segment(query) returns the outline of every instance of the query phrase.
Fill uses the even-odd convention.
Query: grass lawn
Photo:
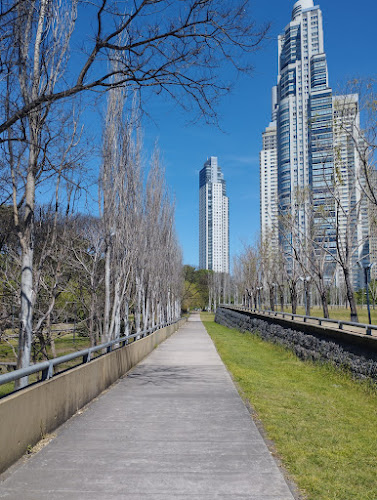
[[[329,307],[329,314],[331,319],[339,320],[350,321],[350,310],[345,308],[340,308],[336,307],[332,308]],[[362,309],[359,305],[357,309],[359,321],[361,323],[369,323],[367,309],[365,305]],[[312,307],[310,311],[310,315],[314,317],[323,317],[323,312],[322,308],[318,307]],[[373,309],[371,306],[371,318],[372,324],[377,324],[377,309]],[[297,314],[304,315],[305,311],[304,307],[300,306],[297,309]],[[285,307],[285,312],[291,312],[291,307]],[[280,311],[279,305],[276,311]]]
[[[275,443],[276,449],[284,465],[299,488],[311,500],[377,500],[377,392],[366,383],[358,382],[328,365],[310,363],[301,361],[292,353],[279,346],[265,342],[250,333],[243,333],[215,324],[212,314],[202,313],[202,320],[212,338],[221,357],[240,388],[243,395],[252,405],[261,421],[269,439]]]
[[[55,338],[55,344],[56,352],[57,356],[61,356],[76,351],[83,349],[90,346],[90,339],[87,337],[81,337],[76,334],[74,339],[72,332]],[[12,349],[9,343],[4,342],[0,342],[0,361],[2,362],[11,361],[15,362],[16,360]],[[10,341],[17,350],[18,343],[18,339],[13,339]],[[42,361],[46,359],[40,353],[38,356],[38,361]],[[52,357],[51,350],[49,346],[47,350],[50,357]]]
[[[90,339],[87,337],[81,337],[76,334],[74,339],[72,332],[55,338],[55,347],[57,356],[61,356],[90,347]],[[0,362],[16,361],[13,351],[9,343],[4,342],[0,342]],[[8,384],[0,385],[0,397],[10,393],[14,387],[14,382]],[[59,371],[68,367],[69,366],[74,366],[78,361],[72,361],[58,367]],[[37,381],[37,376],[33,375],[29,377],[30,382]],[[17,339],[12,339],[11,341],[14,347],[17,349]],[[43,361],[46,359],[40,354],[37,361]],[[5,367],[1,367],[0,373],[6,373]],[[47,348],[49,356],[52,359],[51,349]]]

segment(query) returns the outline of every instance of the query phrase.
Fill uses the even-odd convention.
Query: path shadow
[[[134,370],[126,377],[135,380],[142,385],[153,385],[157,386],[162,385],[178,385],[183,382],[196,383],[203,382],[207,383],[211,381],[211,375],[209,369],[213,375],[213,367],[193,366],[186,367],[184,366],[171,366],[165,367],[163,366],[154,365],[150,366],[144,366],[139,369]]]

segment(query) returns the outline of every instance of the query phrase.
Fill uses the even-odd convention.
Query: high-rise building
[[[285,254],[290,256],[293,247],[298,249],[306,239],[313,241],[313,248],[324,247],[329,263],[326,272],[329,278],[333,277],[335,265],[331,255],[337,252],[336,233],[339,216],[334,201],[334,179],[336,183],[336,162],[342,157],[342,166],[350,171],[342,176],[341,183],[344,197],[348,196],[349,207],[360,195],[361,191],[355,182],[358,170],[356,139],[344,141],[352,123],[357,123],[359,119],[357,96],[342,96],[343,109],[341,113],[336,110],[340,101],[335,98],[329,85],[327,62],[324,47],[323,19],[320,7],[311,0],[299,0],[294,3],[291,20],[278,40],[278,70],[277,85],[273,89],[272,107],[273,111],[273,121],[263,134],[263,149],[261,153],[261,221],[262,239],[269,238],[273,247],[281,245]],[[362,204],[348,229],[353,235],[351,252],[354,257],[354,264],[367,253],[364,242],[368,237],[367,206]],[[271,161],[272,153],[266,151],[267,137],[271,138],[276,133],[276,164]],[[359,286],[359,269],[352,265],[352,279],[355,287]],[[271,214],[275,207],[269,200],[276,200],[277,206],[276,216]],[[348,210],[346,201],[341,209]],[[271,231],[271,223],[276,232]]]
[[[271,239],[273,250],[277,250],[278,232],[278,174],[276,121],[275,105],[276,99],[276,87],[274,87],[272,96],[273,98],[272,121],[262,134],[262,139],[263,145],[260,154],[260,217],[261,231],[265,238]]]
[[[219,166],[217,157],[211,156],[205,163],[199,175],[199,265],[200,269],[205,269],[212,270],[216,272],[229,273],[229,201],[226,195],[226,183],[222,172]]]
[[[333,136],[334,158],[334,174],[336,178],[336,187],[335,194],[339,208],[337,216],[340,247],[346,248],[346,240],[350,249],[351,273],[351,279],[354,288],[359,288],[363,286],[363,276],[357,262],[367,265],[370,259],[369,236],[370,232],[368,206],[368,199],[362,194],[365,190],[365,179],[362,173],[358,148],[363,149],[363,139],[360,133],[360,124],[359,101],[357,93],[333,97]]]
[[[295,222],[295,227],[291,234],[286,235],[282,240],[285,251],[289,254],[289,246],[308,235],[311,221],[310,200],[309,193],[313,193],[313,203],[323,203],[320,185],[323,181],[323,174],[332,168],[331,142],[332,92],[329,87],[326,57],[324,50],[324,41],[322,21],[322,13],[319,6],[314,6],[313,0],[300,0],[294,4],[291,22],[287,25],[283,34],[279,36],[278,43],[277,115],[278,169],[278,184],[279,208],[284,216]],[[328,153],[325,164],[323,164],[322,146],[329,141]]]
[[[377,205],[370,200],[368,200],[368,206],[369,228],[369,244],[370,258],[370,262],[375,263],[371,270],[370,276],[372,280],[377,280],[377,218]],[[375,171],[370,176],[370,182],[376,193],[377,191],[377,170],[373,170]]]

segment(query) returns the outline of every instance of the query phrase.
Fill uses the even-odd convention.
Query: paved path
[[[0,484],[0,498],[16,500],[206,500],[218,499],[239,500],[292,500],[293,496],[236,390],[232,381],[197,315],[193,315],[182,328],[154,351],[128,375],[95,401],[80,415],[74,417],[60,429],[56,438],[40,452],[23,463],[19,463],[4,475],[5,479]]]

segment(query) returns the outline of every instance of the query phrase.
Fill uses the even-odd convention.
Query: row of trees
[[[235,303],[240,303],[250,308],[258,309],[283,310],[289,305],[293,314],[297,314],[297,308],[300,304],[305,306],[306,314],[310,315],[310,306],[322,307],[324,317],[329,317],[329,305],[344,307],[348,306],[347,289],[344,282],[338,285],[333,282],[326,282],[324,287],[322,276],[312,279],[313,274],[307,274],[307,267],[300,267],[295,261],[295,270],[293,274],[289,260],[285,258],[283,251],[266,253],[266,247],[260,244],[253,246],[249,246],[235,259],[234,266],[233,287],[235,295]]]
[[[108,95],[108,106],[103,141],[102,164],[99,182],[99,216],[85,216],[75,213],[70,186],[56,185],[56,204],[38,206],[34,219],[34,258],[35,270],[33,280],[32,311],[32,335],[29,351],[21,351],[25,357],[30,355],[32,347],[35,360],[40,352],[47,357],[47,345],[55,355],[54,340],[52,326],[58,322],[73,321],[90,337],[92,345],[116,339],[133,331],[138,332],[180,317],[182,292],[181,273],[181,254],[174,229],[174,207],[166,186],[157,147],[154,152],[147,172],[143,166],[140,132],[136,119],[131,120],[124,113],[124,92],[120,89],[112,89]],[[3,334],[8,329],[16,332],[17,318],[21,308],[19,296],[20,268],[20,253],[11,206],[2,206],[1,221],[3,226],[0,271],[2,280],[0,329]]]
[[[18,368],[29,366],[33,342],[49,323],[68,283],[89,297],[89,330],[93,336],[100,299],[92,291],[103,285],[104,301],[102,333],[106,339],[118,334],[122,320],[126,321],[130,304],[135,296],[135,322],[148,322],[175,314],[179,303],[175,281],[178,251],[171,223],[173,209],[167,200],[156,153],[146,189],[139,168],[141,146],[138,138],[130,139],[136,132],[133,115],[125,122],[120,108],[134,100],[117,96],[110,98],[103,143],[103,165],[100,182],[100,218],[78,216],[75,204],[85,182],[92,172],[83,172],[94,152],[83,146],[87,131],[81,124],[81,111],[99,103],[102,95],[112,89],[125,89],[128,97],[137,92],[139,105],[143,109],[150,90],[173,99],[186,109],[193,108],[209,121],[216,121],[214,104],[231,86],[222,79],[224,63],[237,70],[251,71],[248,54],[254,51],[264,37],[267,28],[257,29],[248,10],[248,0],[229,2],[222,0],[132,0],[128,1],[96,0],[90,3],[79,0],[0,0],[0,104],[2,120],[0,127],[1,158],[0,163],[0,201],[5,220],[1,224],[3,291],[2,322],[19,312]],[[78,270],[85,272],[90,287],[83,287]],[[153,285],[155,281],[166,293],[162,300]],[[73,251],[76,266],[65,265]],[[103,266],[103,282],[94,277]],[[47,192],[52,200],[49,207],[44,206]]]
[[[345,95],[336,97],[333,102],[332,138],[314,137],[310,145],[313,156],[313,172],[312,187],[296,187],[291,196],[291,204],[288,209],[283,209],[278,205],[278,218],[255,247],[247,248],[235,264],[235,274],[243,295],[243,303],[257,307],[262,301],[273,309],[278,302],[282,309],[287,297],[295,314],[297,308],[298,288],[303,289],[307,312],[309,312],[310,298],[309,288],[313,290],[316,301],[322,306],[324,318],[329,316],[329,302],[347,304],[350,308],[351,320],[358,321],[355,290],[355,281],[358,274],[363,277],[359,267],[367,266],[375,257],[377,198],[376,150],[377,146],[377,114],[375,81],[357,81],[351,82]],[[317,119],[324,119],[320,116],[312,118],[310,126],[315,128]],[[364,118],[360,124],[360,109]]]

